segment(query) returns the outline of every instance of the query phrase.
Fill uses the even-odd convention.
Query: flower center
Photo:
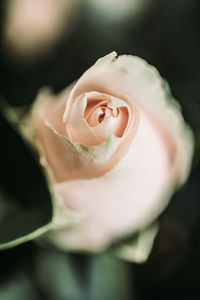
[[[94,127],[98,126],[101,123],[107,118],[116,118],[119,116],[119,112],[118,108],[111,108],[104,104],[101,104],[100,102],[100,104],[96,106],[92,109],[91,109],[89,113],[85,115],[85,117],[89,126]]]
[[[103,120],[105,116],[105,109],[107,108],[103,107],[102,108],[102,112],[99,116],[98,118],[98,122],[101,123]]]
[[[85,110],[84,117],[88,124],[90,128],[98,129],[98,137],[99,135],[99,131],[101,128],[101,134],[100,134],[102,137],[102,134],[108,136],[109,134],[113,134],[117,136],[117,137],[121,137],[126,129],[129,117],[129,113],[127,108],[123,106],[119,106],[119,107],[114,106],[113,102],[109,101],[111,99],[95,99],[87,97],[87,105]]]
[[[85,145],[89,146],[93,146],[98,145],[102,143],[107,140],[110,136],[114,136],[118,138],[125,137],[135,120],[135,117],[128,103],[124,100],[114,96],[109,95],[93,91],[95,92],[90,92],[80,95],[74,102],[70,111],[68,111],[69,117],[67,118],[65,127],[67,135],[73,143],[79,142]]]

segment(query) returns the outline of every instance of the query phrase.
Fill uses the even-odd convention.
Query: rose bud
[[[20,58],[24,61],[36,60],[39,58],[52,52],[56,45],[64,34],[69,34],[71,29],[74,25],[74,21],[77,17],[77,12],[79,9],[79,0],[24,0],[9,0],[5,2],[5,14],[2,32],[4,50],[5,54],[10,53],[15,58]]]
[[[51,185],[55,194],[55,213],[54,220],[48,232],[43,235],[43,239],[63,250],[90,251],[99,251],[107,248],[124,237],[130,237],[138,233],[137,243],[124,245],[120,244],[115,251],[120,256],[135,261],[144,261],[149,254],[156,232],[155,220],[167,205],[172,195],[186,180],[190,170],[193,153],[193,134],[184,121],[179,105],[173,98],[167,84],[160,76],[157,70],[142,59],[131,55],[123,55],[116,58],[117,53],[113,52],[100,59],[88,70],[81,77],[74,85],[69,87],[58,95],[54,95],[46,90],[41,91],[37,100],[30,113],[23,122],[23,131],[38,151],[41,163],[46,171]]]

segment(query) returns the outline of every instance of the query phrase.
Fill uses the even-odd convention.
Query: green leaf
[[[64,253],[52,249],[40,248],[36,254],[35,261],[33,269],[36,280],[37,285],[44,296],[45,299],[52,300],[63,300],[67,299],[72,300],[81,300],[88,299],[87,291],[84,287],[84,278],[82,276],[78,276],[81,271],[81,266],[76,264],[79,259],[79,255],[75,256],[76,260],[73,259],[73,255]]]
[[[129,300],[133,299],[133,288],[134,280],[133,275],[131,271],[130,264],[119,259],[109,255],[104,254],[102,255],[94,255],[91,262],[90,279],[91,277],[90,290],[90,295],[89,299],[91,300],[95,299],[96,300]]]
[[[5,300],[19,300],[17,299],[24,300],[33,300],[38,299],[32,281],[31,283],[31,278],[28,277],[24,269],[24,268],[20,270],[19,269],[14,273],[12,277],[10,277],[7,281],[2,284],[0,284],[0,299]]]
[[[51,222],[53,213],[51,196],[44,175],[30,150],[17,131],[17,119],[14,111],[1,101],[0,102],[0,128],[1,132],[0,161],[0,250],[12,247],[24,242],[32,239],[38,236],[47,230],[49,222]]]
[[[122,260],[106,254],[85,255],[65,253],[51,249],[41,248],[36,254],[33,270],[36,283],[45,299],[52,300],[66,300],[64,299],[76,300],[132,300],[134,295],[133,287],[134,281],[132,267],[133,266]]]

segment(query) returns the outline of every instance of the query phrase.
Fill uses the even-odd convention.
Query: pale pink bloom
[[[41,163],[48,172],[49,179],[55,195],[55,215],[50,230],[42,237],[63,250],[99,251],[111,245],[113,241],[136,232],[140,233],[140,243],[122,246],[115,252],[119,255],[134,261],[143,261],[148,257],[156,231],[156,227],[152,225],[168,203],[170,198],[176,189],[182,185],[188,177],[193,153],[193,136],[191,131],[184,121],[178,104],[172,97],[166,83],[161,79],[157,70],[138,57],[123,55],[116,58],[117,53],[113,52],[99,60],[72,86],[68,88],[59,95],[55,96],[45,90],[40,93],[30,115],[26,120],[26,125],[24,131],[34,144],[39,152]]]

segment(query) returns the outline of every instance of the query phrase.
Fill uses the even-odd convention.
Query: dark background
[[[133,18],[129,18],[114,24],[108,21],[95,19],[91,14],[86,5],[82,4],[77,21],[70,33],[63,36],[56,44],[53,51],[37,60],[26,61],[7,52],[5,47],[1,47],[0,56],[0,93],[11,106],[24,106],[32,103],[39,89],[44,86],[51,86],[57,93],[77,78],[100,57],[114,50],[119,54],[131,54],[140,56],[156,67],[164,78],[169,82],[173,94],[183,107],[183,114],[195,133],[196,143],[196,149],[192,172],[188,182],[173,198],[169,206],[160,218],[160,229],[151,255],[146,264],[137,265],[120,262],[123,266],[127,275],[126,288],[122,288],[116,295],[114,291],[117,287],[113,285],[113,294],[104,299],[135,299],[139,300],[162,299],[200,299],[200,168],[199,163],[200,137],[200,0],[152,0],[146,9]],[[44,248],[30,242],[17,247],[0,253],[0,268],[1,272],[0,295],[0,300],[21,299],[89,299],[93,300],[100,299],[104,300],[103,296],[98,298],[97,294],[91,294],[90,287],[92,273],[91,269],[92,261],[99,258],[88,255],[65,254]],[[32,181],[36,191],[40,190],[40,182],[36,180],[37,175],[24,176],[25,170],[24,152],[16,149],[12,155],[16,160],[23,161],[21,165],[21,175],[10,177],[10,186],[6,189],[11,190],[14,183],[26,190],[28,181]],[[59,284],[66,275],[66,268],[71,270],[78,283],[79,294],[71,295],[67,294],[67,283],[65,290]],[[7,128],[1,125],[1,157],[5,154],[4,147],[12,147],[12,141],[8,139]],[[108,262],[102,272],[97,263],[97,277],[110,272],[114,276],[121,276],[114,273]],[[2,0],[0,14],[1,34],[5,25],[5,6]],[[48,273],[46,270],[45,260],[50,265]],[[62,267],[58,271],[57,267],[58,261]],[[38,201],[43,197],[38,193]],[[9,157],[5,157],[4,165]]]

